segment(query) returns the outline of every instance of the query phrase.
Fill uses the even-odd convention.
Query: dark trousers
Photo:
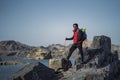
[[[70,49],[68,54],[67,59],[69,59],[76,48],[80,49],[79,50],[79,54],[81,54],[82,63],[84,59],[83,55],[82,44],[83,43],[79,44],[76,44],[78,45],[73,44]]]

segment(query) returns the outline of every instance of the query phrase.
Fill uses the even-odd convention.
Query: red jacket
[[[73,31],[73,34],[74,32],[73,37],[69,38],[66,38],[66,40],[73,40],[74,45],[75,44],[79,44],[83,42],[84,41],[80,39],[79,28],[75,29]]]

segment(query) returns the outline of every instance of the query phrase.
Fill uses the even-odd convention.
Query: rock
[[[51,44],[53,45],[49,45],[47,48],[52,51],[59,50],[65,49],[64,48],[64,46],[59,44]]]
[[[103,35],[101,36],[96,36],[94,37],[92,46],[95,48],[99,49],[103,49],[106,53],[106,54],[111,52],[111,39],[108,37]]]
[[[64,77],[59,80],[104,80],[104,78],[102,74],[102,72],[98,71],[97,70],[93,68],[87,69],[81,68],[83,69],[81,69],[77,71],[71,70],[64,72],[63,76],[64,74]]]
[[[84,53],[84,58],[85,62],[82,66],[81,61],[81,59],[80,58],[76,58],[75,61],[75,66],[76,68],[71,70],[65,71],[67,72],[62,72],[64,76],[64,77],[59,80],[120,80],[120,62],[118,55],[118,51],[115,51],[111,52],[111,39],[109,37],[105,36],[95,36],[93,40],[93,42],[92,47],[88,48],[85,48],[83,49]],[[77,53],[77,50],[76,51]]]
[[[83,48],[90,47],[91,47],[92,43],[92,41],[86,40],[84,40],[82,46]]]
[[[61,61],[62,63],[62,67],[64,71],[67,71],[70,67],[71,69],[72,65],[71,61],[66,59],[67,58],[62,58]]]
[[[96,67],[101,68],[99,67],[104,67],[111,63],[110,61],[117,59],[118,59],[118,55],[114,56],[111,52],[111,39],[109,37],[105,36],[95,36],[93,42],[93,44],[92,48],[88,48],[84,49],[84,60],[87,67],[88,68]],[[77,61],[75,63],[77,62],[77,64],[75,64],[77,67],[77,71],[78,69],[78,68],[82,68],[80,63],[80,59],[78,60],[79,59],[74,60]],[[81,67],[78,67],[79,66]]]
[[[111,50],[114,51],[120,51],[120,45],[116,45],[112,44],[111,46]]]
[[[111,55],[111,39],[108,37],[103,35],[101,36],[95,36],[93,40],[93,46],[92,47],[97,49],[96,53],[97,57],[95,57],[99,59],[95,59],[98,61],[96,62],[98,67],[102,67],[107,65],[108,63],[109,65],[109,58],[110,60],[109,56]]]
[[[0,65],[2,66],[7,65],[5,66],[9,65],[13,65],[22,64],[22,62],[12,61],[0,61]]]
[[[52,79],[54,76],[55,71],[54,70],[49,68],[38,62],[34,63],[31,63],[27,65],[16,73],[16,74],[13,75],[12,80],[52,80]]]
[[[1,57],[0,60],[1,61],[2,61]]]
[[[75,64],[75,70],[79,70],[79,69],[83,68],[84,65],[83,65],[80,57],[77,58],[77,60],[76,58],[74,64],[75,62],[74,66]]]
[[[119,73],[120,69],[120,61],[115,61],[110,64],[108,76],[107,75],[106,80],[120,80],[120,71]]]
[[[52,58],[51,51],[45,56],[44,60],[45,59],[49,59]]]
[[[53,69],[57,72],[61,69],[64,71],[67,71],[70,67],[71,69],[72,65],[71,61],[64,58],[60,59],[50,59],[49,62],[49,67]]]
[[[103,76],[99,74],[100,75],[96,74],[87,74],[85,78],[85,80],[104,80],[104,77]]]
[[[56,69],[62,68],[62,64],[61,66],[62,63],[60,59],[50,59],[49,62],[49,67],[55,70],[56,71],[58,70]]]
[[[110,62],[109,72],[106,80],[120,80],[120,60],[118,58],[118,53],[116,52],[114,52],[111,58],[111,62],[110,60],[111,64]]]
[[[31,53],[27,54],[26,58],[27,57],[28,58],[32,58],[37,60],[42,59],[48,59],[52,58],[51,53],[51,51],[45,48],[36,48],[32,50]]]

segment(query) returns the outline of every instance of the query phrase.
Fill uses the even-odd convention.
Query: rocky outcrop
[[[113,52],[111,52],[111,39],[109,37],[103,36],[95,36],[93,40],[93,44],[91,49],[88,48],[86,51],[86,52],[88,56],[86,57],[85,58],[85,62],[84,66],[78,68],[76,69],[89,68],[95,68],[99,69],[100,68],[104,68],[104,70],[100,69],[102,72],[106,72],[105,73],[101,73],[105,75],[104,78],[107,80],[118,80],[120,79],[119,75],[120,77],[120,72],[119,74],[120,68],[120,64],[119,66],[120,61],[119,60],[117,51]],[[81,65],[82,64],[78,65],[81,66]],[[76,66],[78,66],[77,64]]]
[[[81,62],[81,58],[79,56],[75,61],[75,63],[74,68],[70,69],[66,72],[62,72],[64,76],[60,80],[66,79],[67,77],[67,80],[120,80],[120,60],[118,58],[118,53],[117,51],[113,52],[111,52],[111,39],[109,37],[105,36],[101,35],[103,36],[96,36],[94,37],[92,47],[84,49],[84,63]]]
[[[64,56],[65,50],[65,46],[58,44],[53,44],[51,45],[50,45],[46,48],[49,49],[51,52],[52,58],[62,58]]]
[[[111,50],[112,52],[117,51],[120,58],[120,45],[116,45],[112,44],[111,46]]]
[[[55,71],[54,70],[49,68],[38,62],[36,63],[32,63],[27,65],[15,74],[13,76],[11,79],[14,80],[52,80],[52,79],[54,76]]]
[[[23,57],[37,59],[50,59],[51,57],[54,58],[59,58],[66,57],[68,53],[71,46],[71,44],[67,46],[65,46],[58,44],[54,44],[50,45],[47,47],[42,46],[38,47],[29,46],[25,44],[21,43],[17,41],[11,40],[7,40],[9,41],[0,41],[0,56],[14,56]],[[83,43],[83,49],[85,52],[86,48],[91,48],[91,46],[93,47],[94,45],[94,48],[100,48],[100,44],[99,40],[100,42],[100,38],[98,35],[96,38],[95,36],[93,42],[91,41],[87,40],[86,39]],[[112,45],[111,48],[112,52],[117,51],[118,51],[119,57],[120,55],[120,46],[114,45]],[[76,49],[72,55],[71,58],[77,58],[79,56],[78,53],[78,49]],[[35,48],[36,49],[40,49],[37,51],[34,53]],[[45,53],[40,52],[39,50],[42,50],[40,51],[45,51]],[[97,38],[98,42],[97,43],[95,42]],[[108,46],[111,44],[107,44]],[[104,43],[106,40],[106,38],[104,42],[103,40]],[[109,43],[110,41],[107,40]],[[86,53],[85,58],[87,55]],[[36,54],[40,53],[39,54],[39,55]],[[110,49],[109,46],[108,48]],[[93,45],[91,44],[93,43]],[[37,56],[34,56],[35,55]]]
[[[103,49],[106,53],[110,53],[111,51],[111,39],[108,37],[103,35],[101,36],[96,36],[93,38],[93,42],[92,47],[98,49]]]
[[[36,60],[43,59],[48,59],[52,58],[51,53],[51,51],[45,48],[44,49],[42,48],[37,48],[33,49],[29,54],[28,53],[26,57],[29,58],[38,59]]]
[[[56,71],[58,70],[56,69],[62,68],[62,64],[61,66],[62,63],[60,59],[50,59],[49,62],[49,67],[55,70]]]

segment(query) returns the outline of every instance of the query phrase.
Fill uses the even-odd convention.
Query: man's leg
[[[68,60],[71,56],[74,50],[77,48],[76,45],[73,44],[70,49],[68,54],[67,58]]]
[[[79,54],[81,54],[82,63],[83,61],[84,63],[84,59],[82,47],[82,43],[77,46],[79,50]]]

